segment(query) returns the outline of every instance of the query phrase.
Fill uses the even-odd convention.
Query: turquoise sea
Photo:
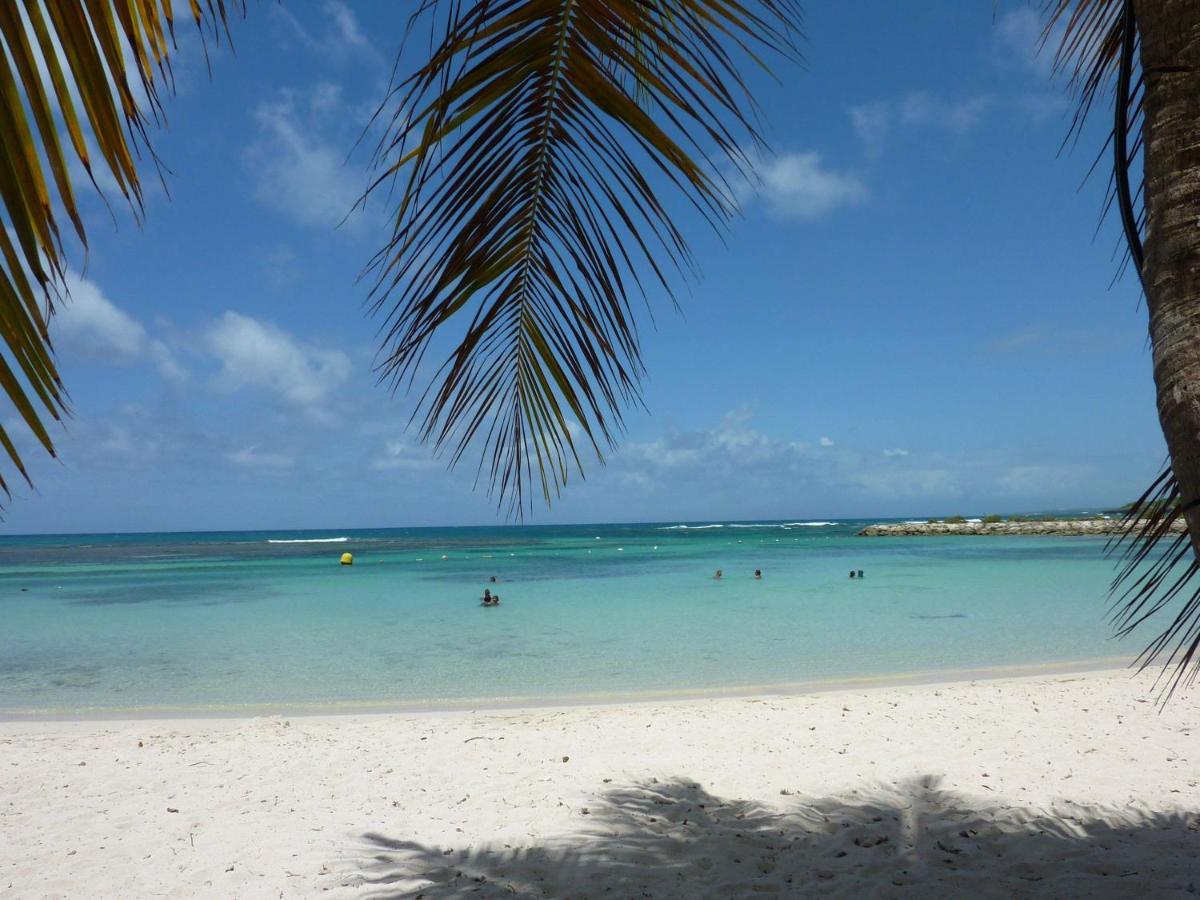
[[[470,700],[521,701],[705,690],[1131,656],[1141,647],[1110,640],[1105,592],[1114,570],[1100,539],[1029,537],[860,538],[854,535],[866,522],[679,523],[577,526],[2,537],[0,550],[0,713],[263,707],[443,704]],[[485,586],[502,595],[499,609],[478,605]],[[354,566],[338,564],[346,551],[354,553]]]

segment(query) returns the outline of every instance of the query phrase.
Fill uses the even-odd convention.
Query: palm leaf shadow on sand
[[[435,847],[371,832],[363,834],[358,874],[350,880],[372,898],[514,897],[736,897],[832,895],[853,896],[1030,896],[1147,897],[1186,896],[1199,890],[1200,817],[1193,812],[1103,808],[1066,803],[1035,812],[1001,804],[976,804],[940,788],[937,777],[925,776],[902,784],[819,799],[784,797],[776,810],[752,801],[723,799],[684,779],[611,790],[583,817],[580,830],[534,846]]]

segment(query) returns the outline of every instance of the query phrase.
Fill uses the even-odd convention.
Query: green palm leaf
[[[436,333],[454,324],[455,344],[421,392],[416,414],[423,435],[456,464],[473,445],[482,449],[478,471],[501,502],[519,516],[538,492],[549,503],[574,471],[581,471],[580,446],[602,457],[621,430],[624,405],[638,402],[642,368],[634,301],[658,292],[672,298],[671,270],[692,270],[694,262],[670,206],[681,197],[715,227],[730,216],[729,189],[712,157],[745,163],[742,147],[760,141],[749,96],[736,63],[766,49],[794,56],[799,10],[788,0],[733,3],[714,0],[510,0],[420,4],[438,36],[429,59],[391,92],[396,110],[376,156],[382,172],[373,189],[398,179],[403,185],[391,239],[372,261],[373,308],[385,315],[381,376],[395,386],[412,383]]]
[[[86,248],[86,235],[68,172],[68,153],[72,153],[91,177],[95,165],[104,164],[139,218],[143,197],[135,160],[144,154],[154,159],[146,134],[151,120],[161,117],[159,86],[170,81],[170,56],[175,46],[172,0],[4,0],[0,5],[0,203],[0,388],[46,452],[56,454],[46,420],[61,420],[68,409],[50,338],[49,323],[63,291],[67,262],[58,216],[64,214],[77,238]],[[201,32],[219,40],[218,28],[226,25],[227,5],[241,6],[241,0],[190,0],[191,17]],[[11,464],[28,483],[27,467],[12,437],[0,422],[0,447]],[[140,108],[134,93],[135,83],[147,99],[147,109]],[[102,161],[91,159],[87,139],[89,133]],[[0,467],[0,489],[8,496],[11,488]]]

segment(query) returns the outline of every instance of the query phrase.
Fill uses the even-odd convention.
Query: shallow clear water
[[[0,537],[0,709],[93,709],[537,698],[715,688],[1126,656],[1140,648],[1112,641],[1104,619],[1105,592],[1113,571],[1100,539],[1032,537],[858,538],[862,521],[820,525],[767,524],[698,528],[639,525],[272,533]],[[504,598],[500,608],[481,609],[478,597],[491,586]],[[337,562],[344,550],[356,555],[351,568]],[[864,569],[863,580],[847,578],[849,569]]]

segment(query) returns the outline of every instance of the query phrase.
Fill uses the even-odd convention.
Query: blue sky
[[[743,212],[723,241],[692,224],[703,277],[681,285],[682,316],[653,296],[654,322],[644,321],[645,410],[630,410],[622,446],[530,521],[552,522],[842,517],[1002,512],[1118,504],[1133,498],[1149,481],[1165,453],[1156,418],[1144,313],[1132,278],[1116,281],[1117,222],[1097,226],[1106,181],[1083,179],[1107,129],[1092,121],[1075,150],[1059,153],[1071,110],[1045,59],[1033,55],[1037,8],[1023,3],[861,2],[808,5],[804,70],[781,64],[778,82],[754,75],[775,155],[760,162],[760,184],[742,192]],[[237,54],[215,53],[211,81],[196,43],[184,39],[167,128],[155,137],[171,196],[153,186],[143,229],[118,208],[116,226],[99,198],[85,199],[92,246],[73,271],[73,301],[54,328],[75,414],[60,439],[61,463],[32,457],[37,490],[18,489],[1,527],[7,533],[481,524],[504,521],[466,466],[450,473],[405,428],[412,405],[375,382],[376,327],[365,311],[366,287],[355,278],[386,236],[386,208],[378,202],[342,221],[367,181],[367,153],[350,149],[385,88],[406,16],[391,2],[288,1],[256,5],[235,27]],[[0,416],[29,447],[8,406]]]

